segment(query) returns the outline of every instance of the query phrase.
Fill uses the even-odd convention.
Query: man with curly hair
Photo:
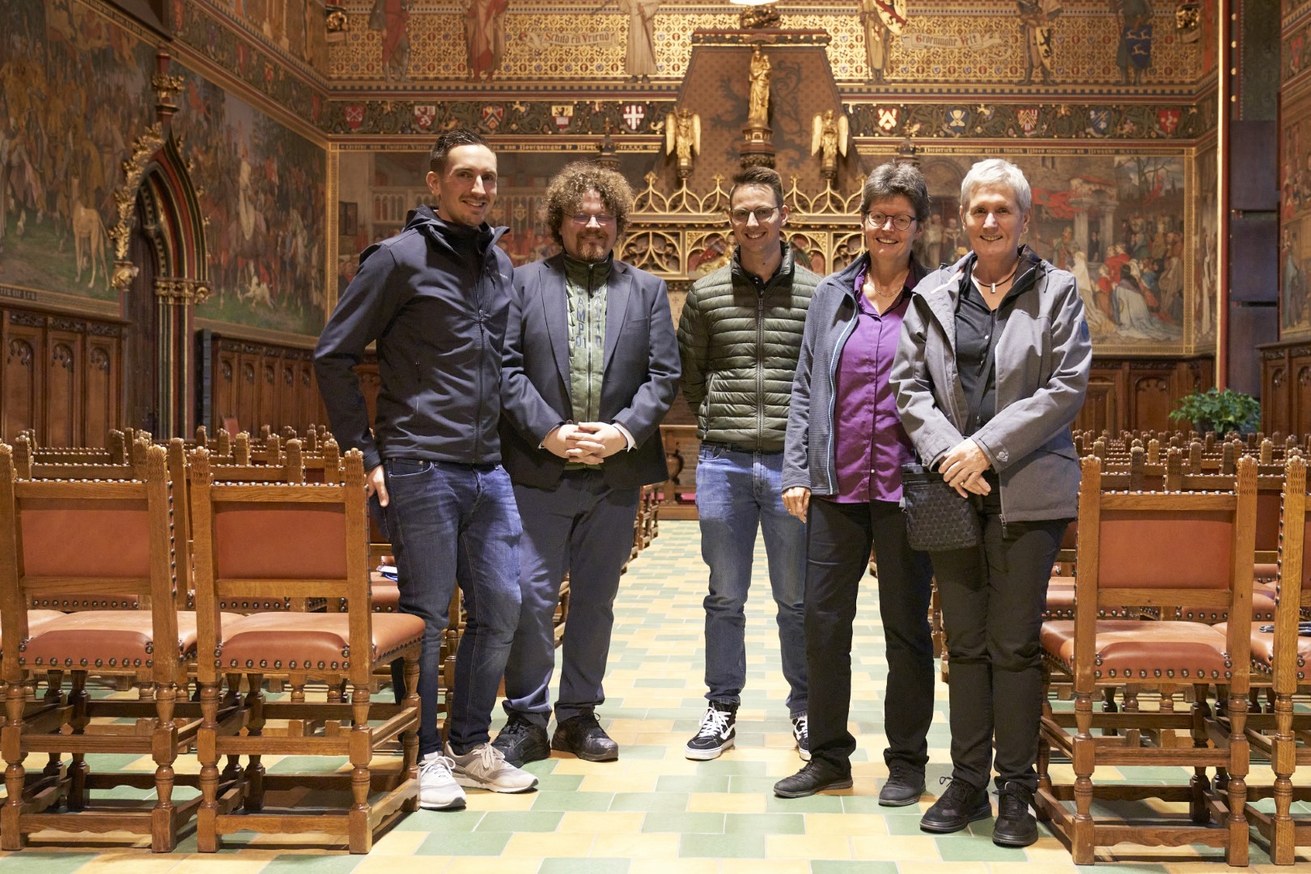
[[[588,162],[568,165],[547,187],[547,223],[564,252],[516,270],[502,380],[502,446],[524,527],[520,546],[522,610],[505,674],[507,724],[492,743],[513,765],[548,758],[552,747],[589,761],[617,760],[619,747],[600,726],[594,710],[604,702],[603,682],[613,627],[613,606],[622,569],[630,552],[641,485],[665,481],[668,472],[658,427],[677,391],[680,365],[665,281],[614,258],[613,250],[627,223],[634,195],[621,174]],[[548,746],[546,729],[551,715],[549,688],[555,657],[553,617],[565,572],[570,577],[570,609],[563,642],[560,687],[554,709],[557,726]]]

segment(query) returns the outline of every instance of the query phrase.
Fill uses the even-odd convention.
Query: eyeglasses
[[[584,227],[594,221],[602,228],[612,226],[616,221],[616,217],[612,215],[601,214],[578,213],[570,216],[571,221],[579,226]]]
[[[750,217],[754,216],[758,224],[763,224],[771,220],[780,208],[776,206],[774,207],[762,207],[751,210],[743,208],[732,209],[729,214],[732,222],[736,224],[746,224]]]
[[[890,221],[895,229],[900,230],[907,230],[913,222],[917,221],[917,217],[906,214],[902,214],[890,215],[879,212],[867,214],[866,220],[868,224],[875,228],[882,228]]]

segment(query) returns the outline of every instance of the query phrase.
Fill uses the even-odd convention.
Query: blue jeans
[[[508,474],[499,466],[480,466],[407,459],[385,461],[386,483],[390,501],[384,512],[398,570],[401,610],[421,617],[426,622],[419,677],[421,756],[442,749],[437,727],[441,638],[448,624],[449,605],[456,583],[461,588],[467,620],[456,657],[454,689],[449,691],[448,741],[458,754],[488,741],[490,720],[521,608],[517,549],[522,529]]]
[[[776,603],[783,675],[789,686],[787,705],[791,716],[805,713],[809,702],[805,646],[803,597],[807,555],[805,526],[786,512],[781,499],[782,453],[740,452],[721,445],[706,444],[701,447],[696,474],[696,494],[703,558],[709,568],[709,591],[704,601],[706,650],[705,682],[708,688],[707,699],[738,705],[746,677],[745,642],[745,605],[751,578],[753,552],[758,528],[763,529],[772,593]]]

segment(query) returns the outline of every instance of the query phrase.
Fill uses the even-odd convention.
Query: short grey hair
[[[1010,189],[1021,213],[1025,215],[1030,213],[1032,205],[1032,191],[1029,183],[1021,170],[1010,162],[997,158],[993,158],[975,162],[962,181],[960,200],[962,209],[967,209],[975,193],[980,187],[991,186],[1005,187]]]

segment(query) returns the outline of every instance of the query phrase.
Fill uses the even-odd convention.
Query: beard
[[[604,261],[609,255],[609,248],[605,239],[596,237],[580,237],[577,244],[578,252],[577,259],[589,263],[596,263]]]

